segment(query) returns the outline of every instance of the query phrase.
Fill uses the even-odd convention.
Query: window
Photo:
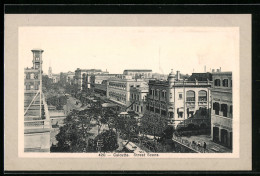
[[[169,117],[172,118],[173,118],[173,112],[169,112]]]
[[[151,96],[152,94],[152,90],[150,88],[149,93]]]
[[[137,112],[139,112],[139,106],[137,106]]]
[[[216,86],[220,86],[220,79],[215,79],[214,84]]]
[[[143,106],[141,106],[141,112],[143,112]]]
[[[165,110],[161,110],[161,115],[166,116],[166,111]]]
[[[30,79],[34,79],[34,74],[33,72],[30,76]]]
[[[224,79],[223,82],[223,87],[228,87],[228,79]]]
[[[214,104],[213,102],[213,110],[215,110],[215,114],[218,115],[219,115],[219,103],[215,102]]]
[[[195,101],[195,92],[193,91],[187,91],[186,94],[186,101]]]
[[[182,99],[182,93],[179,94],[179,99]]]
[[[30,88],[32,91],[34,89],[34,85],[31,85]]]
[[[206,102],[207,100],[207,92],[203,90],[201,90],[201,92],[200,90],[198,94],[199,96],[199,101]]]
[[[230,114],[232,114],[233,108],[231,104],[230,109]]]
[[[226,117],[227,117],[227,104],[221,104],[221,111],[223,112],[223,116]]]
[[[161,92],[161,97],[164,98],[164,91]]]
[[[183,116],[183,112],[179,112],[178,114],[178,118],[182,118]]]
[[[155,90],[155,96],[158,96],[158,90]]]
[[[232,78],[230,81],[230,87],[232,87]]]

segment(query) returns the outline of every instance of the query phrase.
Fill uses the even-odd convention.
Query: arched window
[[[215,79],[214,84],[216,86],[220,86],[220,79]]]
[[[195,92],[193,91],[187,91],[186,94],[186,101],[195,101]]]
[[[199,101],[205,101],[203,102],[207,101],[207,92],[203,90],[201,90],[201,92],[200,90],[198,94],[199,98]]]
[[[225,87],[228,87],[228,79],[224,79],[222,84],[224,88]]]

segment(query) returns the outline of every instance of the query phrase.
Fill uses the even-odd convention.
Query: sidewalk
[[[192,141],[195,141],[197,143],[199,142],[200,143],[202,147],[200,148],[203,148],[204,141],[206,144],[206,149],[211,153],[232,153],[232,150],[226,147],[216,143],[212,141],[210,136],[204,135],[197,135],[199,136],[184,137],[180,137],[180,139],[184,140],[185,143],[190,142],[188,143],[192,143]]]

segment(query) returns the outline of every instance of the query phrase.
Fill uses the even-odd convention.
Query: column
[[[222,129],[219,125],[219,142],[221,143],[222,142],[221,139],[221,131]]]
[[[212,123],[211,125],[211,139],[213,142],[213,127],[214,127]]]

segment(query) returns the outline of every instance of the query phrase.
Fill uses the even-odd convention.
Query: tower
[[[29,96],[31,94],[35,97],[28,98],[28,99],[30,102],[29,106],[27,107],[25,111],[24,116],[26,116],[27,111],[28,111],[33,103],[34,105],[36,101],[37,102],[39,103],[39,116],[41,119],[42,113],[42,56],[43,50],[39,49],[35,49],[31,50],[33,54],[33,67],[30,69],[26,71],[28,76],[26,76],[26,81],[25,81],[29,86],[28,88],[26,87],[25,95],[28,92],[26,91],[30,91],[30,92]],[[32,92],[32,91],[34,91],[33,95]]]
[[[171,69],[171,72],[168,77],[169,86],[172,86],[170,85],[174,84],[175,79],[175,75],[174,74],[173,69]]]
[[[51,78],[52,78],[52,67],[49,67],[48,73],[48,77]]]
[[[33,64],[33,69],[40,70],[38,69],[42,70],[41,66],[42,64],[42,53],[45,51],[41,49],[34,49],[30,51],[34,52],[33,53],[33,62],[32,60]]]

